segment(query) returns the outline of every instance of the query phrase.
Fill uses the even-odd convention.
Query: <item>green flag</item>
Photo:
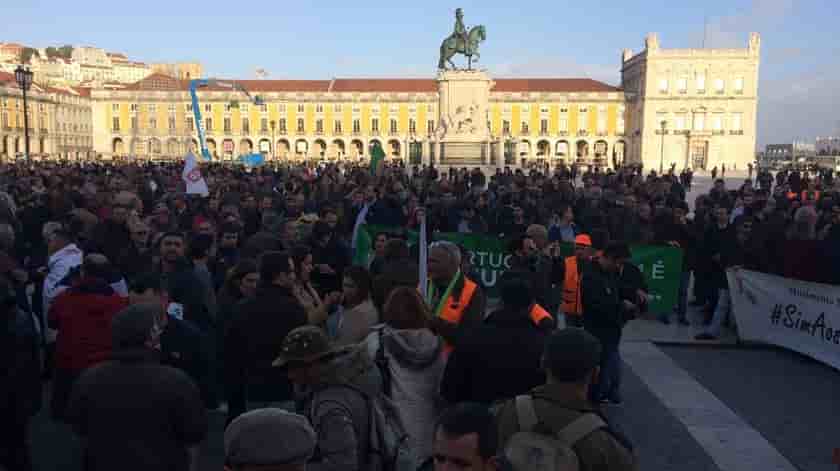
[[[373,142],[370,147],[370,153],[371,157],[370,166],[371,175],[375,176],[378,174],[380,165],[381,165],[385,158],[385,154],[380,144],[377,140]]]
[[[358,229],[358,234],[356,238],[356,246],[354,247],[353,260],[353,265],[360,266],[367,268],[370,255],[373,248],[372,239],[368,227],[361,225]]]

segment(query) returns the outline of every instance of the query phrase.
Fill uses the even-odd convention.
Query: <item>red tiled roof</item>
[[[116,58],[127,59],[127,55],[126,57],[123,53],[110,52],[107,52],[106,55],[112,58]]]
[[[514,92],[558,92],[562,93],[571,92],[615,92],[620,90],[610,85],[587,78],[501,78],[493,80],[497,83],[492,91],[497,93]]]
[[[0,83],[11,82],[16,82],[16,80],[14,74],[6,72],[0,71]]]
[[[336,92],[386,92],[409,93],[433,93],[437,92],[437,85],[435,80],[431,79],[414,79],[410,78],[402,79],[386,79],[377,78],[373,79],[335,79],[332,86],[331,91]]]
[[[331,81],[325,80],[229,80],[219,79],[220,82],[236,82],[250,92],[327,92]],[[173,91],[189,89],[189,81],[176,79],[166,74],[154,73],[140,81],[126,86],[125,90],[156,90]],[[201,89],[209,91],[229,91],[229,87],[211,85]]]
[[[227,82],[235,82],[241,85],[248,91],[267,92],[328,92],[330,83],[330,80],[231,80]],[[209,90],[213,90],[218,88],[210,87]]]
[[[331,80],[219,80],[223,82],[236,82],[251,92],[356,92],[363,93],[374,92],[397,93],[437,93],[437,82],[433,79],[401,78],[339,79]],[[591,79],[539,78],[502,78],[494,80],[496,84],[491,91],[499,93],[514,92],[558,92],[562,93],[573,92],[615,92],[621,89]],[[168,91],[187,90],[189,86],[189,81],[177,79],[163,73],[154,73],[140,81],[126,86],[125,90],[164,90]],[[210,91],[226,91],[228,87],[210,86],[202,89]]]
[[[154,73],[141,80],[126,86],[124,90],[175,91],[182,90],[188,88],[181,81],[165,74],[158,73]]]

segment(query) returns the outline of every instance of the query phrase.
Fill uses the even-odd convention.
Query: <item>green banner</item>
[[[650,296],[649,312],[660,313],[670,312],[677,303],[682,265],[682,250],[673,247],[637,245],[631,247],[632,262],[638,266],[645,277]],[[470,252],[471,262],[481,278],[480,282],[487,288],[487,297],[496,298],[496,284],[502,273],[510,267],[510,256],[506,249],[506,241],[500,238],[472,234],[450,233],[434,233],[432,240],[446,240],[459,244]],[[384,233],[405,236],[410,246],[417,243],[417,232],[403,229],[371,225],[363,225],[360,229],[354,254],[354,265],[368,266],[372,258],[373,242],[377,233]],[[575,251],[572,243],[561,244],[561,254],[572,255]]]
[[[644,276],[649,290],[650,298],[649,313],[670,313],[678,301],[681,273],[682,275],[683,255],[682,250],[674,247],[662,246],[636,245],[631,247],[632,260],[634,264],[638,266]]]

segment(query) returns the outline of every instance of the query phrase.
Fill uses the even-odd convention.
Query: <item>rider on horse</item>
[[[456,14],[456,18],[453,35],[457,40],[459,39],[463,41],[465,54],[468,55],[469,53],[469,46],[468,33],[466,28],[463,22],[463,11],[461,8],[457,8],[455,14]]]

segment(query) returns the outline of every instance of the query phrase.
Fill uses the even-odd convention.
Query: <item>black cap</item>
[[[602,347],[599,340],[581,328],[566,328],[554,332],[547,340],[544,351],[544,366],[550,373],[554,380],[561,382],[578,382],[583,380],[595,367],[599,365]]]

